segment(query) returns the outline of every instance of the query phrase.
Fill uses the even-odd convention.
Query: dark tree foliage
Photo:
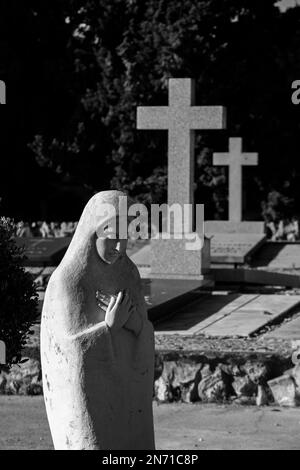
[[[1,218],[0,221],[0,339],[6,343],[7,356],[6,361],[8,366],[21,361],[21,351],[25,344],[31,327],[33,323],[37,318],[37,297],[36,288],[33,282],[32,276],[23,269],[22,264],[24,257],[21,249],[17,247],[13,239],[14,225],[10,219]]]
[[[300,201],[300,194],[296,189],[300,179],[299,146],[300,109],[291,104],[291,83],[300,77],[299,51],[300,45],[300,7],[282,13],[276,6],[276,0],[146,0],[56,0],[39,2],[27,1],[18,9],[14,0],[6,2],[16,24],[22,33],[22,52],[17,49],[21,37],[14,38],[15,49],[11,58],[19,69],[19,81],[27,71],[30,96],[21,106],[24,127],[19,126],[21,138],[16,158],[31,165],[36,175],[40,173],[33,157],[42,169],[43,180],[48,183],[44,205],[49,207],[49,193],[57,211],[57,201],[68,192],[75,197],[79,212],[80,201],[94,191],[113,187],[126,189],[139,200],[149,202],[164,202],[166,198],[167,172],[167,140],[165,132],[136,131],[136,106],[141,105],[166,105],[169,77],[190,77],[196,79],[198,104],[209,105],[221,104],[228,108],[228,127],[226,131],[199,132],[197,136],[195,189],[197,202],[205,202],[207,217],[227,218],[227,169],[212,167],[212,151],[227,151],[229,137],[242,136],[245,151],[257,151],[260,155],[260,167],[244,169],[244,218],[249,219],[260,217],[262,210],[261,203],[269,204],[269,194],[277,192],[295,213]],[[25,98],[17,85],[17,97]],[[15,149],[16,143],[10,143],[10,153]],[[15,74],[9,76],[16,82]]]

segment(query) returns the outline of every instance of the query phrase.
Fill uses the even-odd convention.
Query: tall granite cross
[[[230,138],[229,145],[229,153],[214,153],[213,158],[213,164],[217,166],[229,166],[229,221],[238,223],[242,221],[242,166],[254,166],[258,165],[258,153],[242,153],[242,138]]]
[[[195,106],[195,88],[194,81],[190,79],[169,79],[169,106],[153,107],[139,107],[137,111],[137,128],[148,130],[168,130],[168,201],[169,207],[179,203],[182,207],[187,204],[194,205],[194,156],[195,130],[224,129],[226,124],[225,109],[221,106],[207,106],[199,107]],[[151,272],[150,277],[155,278],[178,279],[195,279],[202,282],[212,282],[203,279],[203,275],[210,270],[210,249],[209,240],[204,240],[204,247],[200,250],[196,242],[194,249],[187,248],[186,240],[182,237],[178,239],[166,239],[155,236],[151,241]],[[196,233],[192,233],[194,224],[192,218],[188,218],[189,227],[185,224],[179,229],[182,234],[189,232],[193,235],[203,234],[203,227],[197,226]]]
[[[153,107],[138,107],[137,114],[137,128],[147,130],[168,130],[168,204],[178,203],[183,204],[193,204],[194,200],[194,144],[195,130],[225,129],[226,125],[226,120],[225,109],[221,106],[195,106],[195,85],[193,80],[189,79],[169,79],[169,106]]]

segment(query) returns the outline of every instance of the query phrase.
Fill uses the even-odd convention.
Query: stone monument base
[[[222,221],[214,220],[216,221],[205,221],[205,233],[211,233],[209,234],[220,233],[224,233],[231,234],[235,233],[242,234],[265,234],[265,226],[264,222],[256,221],[244,221],[240,222]]]
[[[179,239],[172,234],[160,234],[155,238],[151,240],[151,251],[150,260],[151,266],[150,277],[164,279],[183,279],[204,281],[207,277],[210,271],[210,240],[205,237],[204,243],[195,241],[197,234],[192,234],[184,235]]]

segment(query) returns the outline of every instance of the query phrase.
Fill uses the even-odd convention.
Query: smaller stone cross
[[[242,138],[230,138],[229,143],[229,153],[214,153],[213,158],[213,165],[218,166],[229,166],[229,221],[232,222],[238,223],[242,221],[242,167],[245,166],[258,166],[258,153],[242,153]]]

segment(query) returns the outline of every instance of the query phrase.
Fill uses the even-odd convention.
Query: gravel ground
[[[300,428],[300,409],[261,408],[230,405],[186,405],[182,404],[160,405],[154,404],[154,409],[156,444],[158,450],[195,450],[199,451],[210,450],[300,450],[299,436]],[[0,396],[0,450],[53,450],[53,448],[42,397],[14,397]]]

